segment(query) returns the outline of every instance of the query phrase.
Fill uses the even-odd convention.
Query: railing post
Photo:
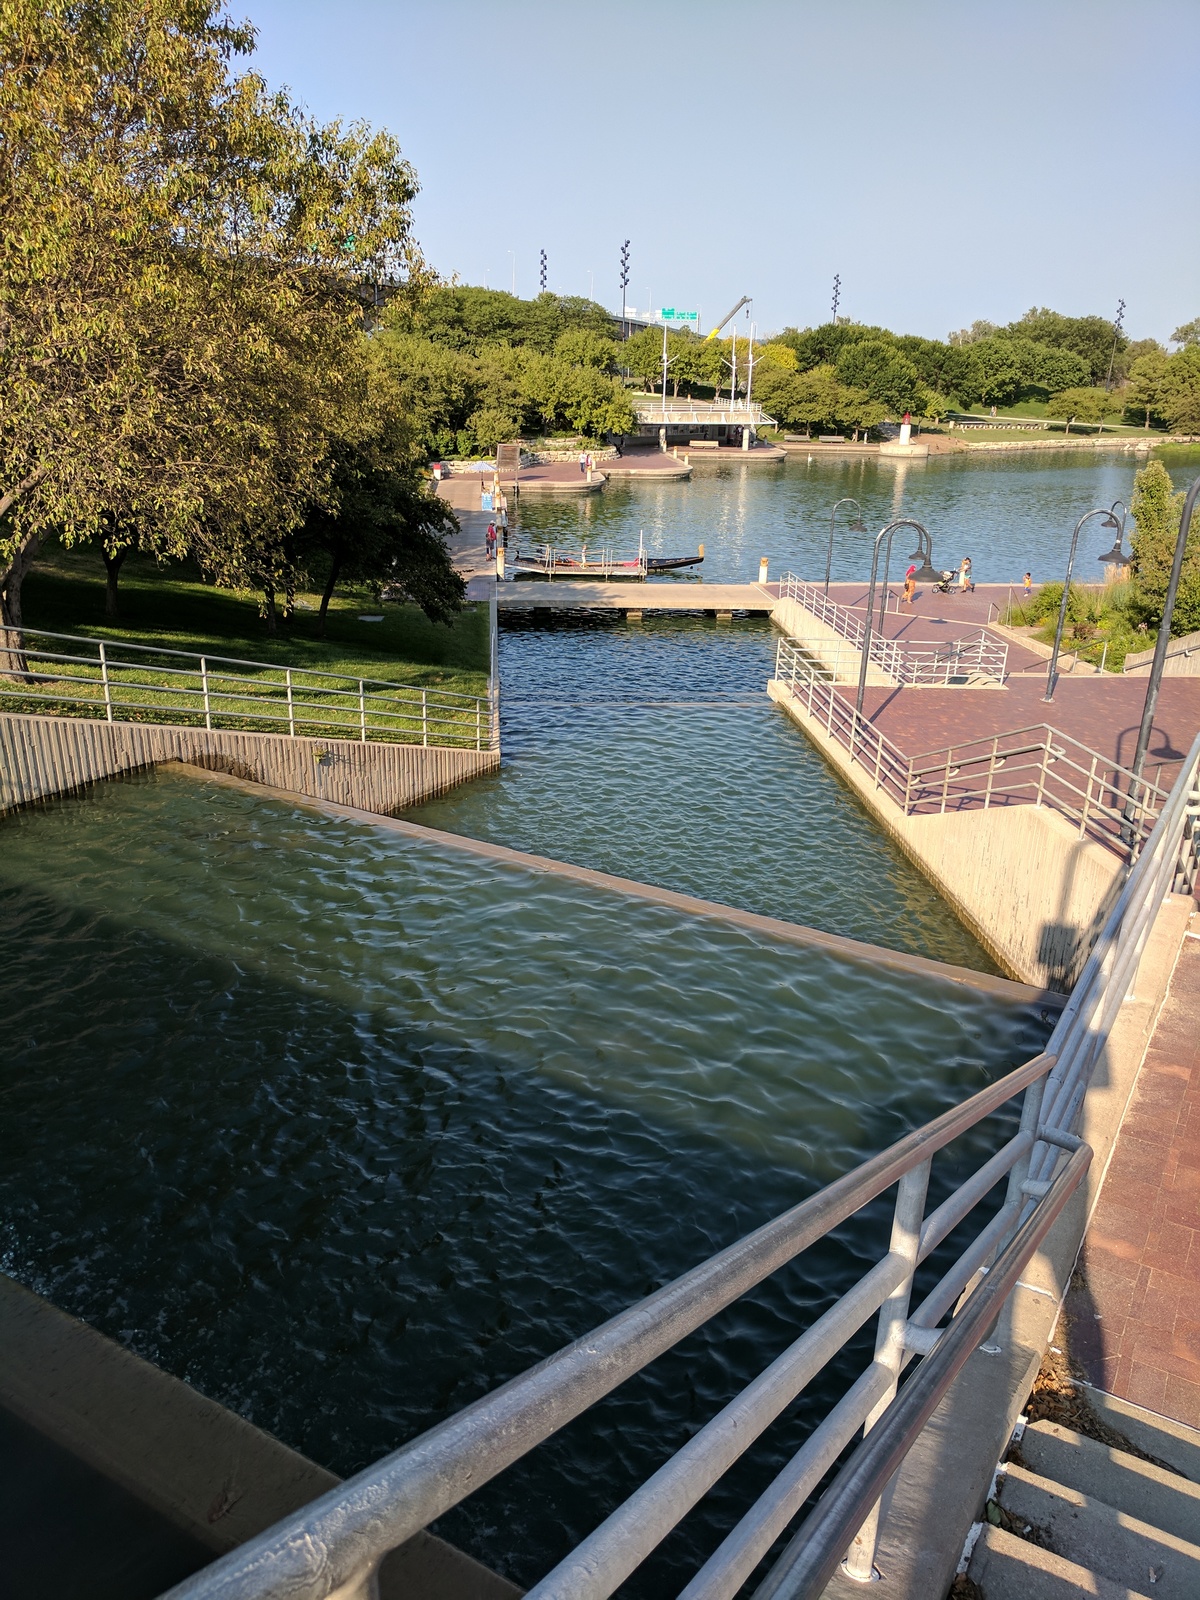
[[[948,786],[950,777],[952,754],[952,748],[947,750],[946,757],[942,790],[940,814],[945,814],[948,796]]]
[[[360,742],[367,742],[366,714],[365,701],[364,680],[359,680],[358,688],[359,692],[360,734]]]
[[[911,814],[911,793],[913,777],[913,759],[910,755],[906,776],[904,810],[904,814],[907,816]]]
[[[111,692],[108,671],[108,666],[104,641],[99,641],[99,657],[106,713],[106,719],[110,724],[113,720],[113,714]]]
[[[1079,838],[1083,837],[1085,833],[1088,817],[1089,808],[1092,797],[1092,791],[1095,780],[1098,755],[1093,754],[1089,770],[1085,792],[1082,812],[1079,827]]]
[[[477,752],[482,750],[481,735],[481,720],[482,702],[477,696],[476,703],[476,748]]]
[[[868,1415],[864,1425],[864,1434],[868,1433],[894,1399],[905,1350],[904,1340],[913,1278],[916,1266],[931,1163],[927,1160],[906,1174],[899,1181],[889,1253],[902,1257],[907,1268],[904,1280],[884,1302],[880,1310],[875,1355],[876,1363],[886,1369],[891,1376],[888,1389]],[[874,1560],[879,1528],[885,1508],[883,1498],[874,1507],[855,1537],[843,1564],[848,1575],[861,1581],[868,1581],[874,1576]]]
[[[998,736],[994,736],[992,740],[992,748],[987,777],[984,810],[990,809],[990,800],[994,779],[995,767],[998,751]]]
[[[421,693],[422,746],[427,748],[428,744],[427,692],[427,689],[423,687]]]
[[[1043,803],[1047,761],[1051,747],[1052,735],[1051,729],[1047,729],[1044,739],[1041,766],[1040,764],[1037,793],[1035,804],[1040,807]]]
[[[289,666],[286,670],[287,699],[288,709],[289,735],[295,737],[294,701],[293,696],[292,670]]]
[[[211,731],[212,726],[207,666],[206,657],[200,656],[200,670],[203,704],[205,724],[205,729]]]

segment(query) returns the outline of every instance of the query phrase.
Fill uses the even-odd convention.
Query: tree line
[[[104,556],[114,606],[121,561],[134,548],[165,558],[191,557],[218,584],[257,589],[270,627],[304,581],[326,586],[349,576],[397,582],[434,618],[449,619],[464,595],[445,548],[453,514],[425,489],[423,445],[406,412],[400,376],[368,336],[378,305],[419,301],[431,278],[411,229],[416,177],[391,135],[357,124],[319,123],[239,64],[254,46],[253,29],[231,22],[219,0],[2,0],[0,10],[0,187],[4,212],[0,272],[0,625],[21,625],[21,583],[46,539],[93,546]]]

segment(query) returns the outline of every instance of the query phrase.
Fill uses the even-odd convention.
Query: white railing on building
[[[866,717],[857,715],[850,697],[836,693],[831,669],[812,652],[782,638],[778,641],[774,681],[786,689],[811,719],[870,775],[875,788],[885,793],[906,815],[997,807],[1025,803],[1052,807],[1076,825],[1080,835],[1135,856],[1153,827],[1168,794],[1160,783],[1135,780],[1132,771],[1044,723],[911,756],[904,753]],[[1128,797],[1136,791],[1138,798],[1132,805]]]
[[[151,722],[250,732],[282,733],[292,737],[338,737],[363,742],[393,742],[483,750],[497,748],[496,676],[493,662],[489,695],[479,696],[317,670],[25,628],[9,629],[0,636],[0,710],[100,718],[109,722]]]
[[[983,628],[943,644],[922,643],[887,637],[872,629],[869,647],[869,662],[887,674],[897,685],[912,687],[941,687],[988,682],[1003,683],[1007,673],[1008,644]],[[825,597],[821,586],[804,582],[789,573],[780,581],[779,598],[794,601],[859,653],[867,631],[862,612]],[[889,589],[885,603],[893,602],[893,609],[899,613],[899,604]],[[857,659],[852,670],[857,676]]]
[[[171,1589],[172,1600],[367,1600],[386,1552],[410,1538],[895,1185],[894,1221],[888,1251],[751,1384],[707,1422],[634,1493],[529,1592],[537,1600],[603,1600],[622,1584],[868,1320],[878,1314],[874,1357],[682,1591],[683,1600],[730,1600],[754,1572],[860,1427],[866,1438],[757,1592],[762,1596],[816,1597],[843,1556],[854,1575],[868,1577],[880,1525],[879,1496],[1086,1171],[1091,1153],[1074,1132],[1083,1097],[1165,894],[1196,882],[1199,738],[1150,839],[1130,874],[1044,1052],[538,1365]],[[927,1216],[926,1197],[934,1156],[1021,1095],[1018,1130]],[[910,1304],[915,1269],[1003,1182],[1005,1199],[914,1310]],[[919,1357],[917,1373],[899,1389],[901,1371]]]

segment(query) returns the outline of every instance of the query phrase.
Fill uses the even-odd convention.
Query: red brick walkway
[[[1067,1297],[1072,1352],[1090,1382],[1113,1394],[1194,1427],[1200,1427],[1200,957],[1200,940],[1187,938],[1124,1122],[1081,1255],[1084,1283],[1073,1287]]]

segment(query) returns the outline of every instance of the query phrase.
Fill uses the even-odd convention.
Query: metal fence
[[[869,660],[897,684],[912,687],[941,687],[983,682],[1003,683],[1007,672],[1008,644],[982,629],[942,644],[926,643],[889,638],[873,630],[869,642]],[[862,613],[825,597],[820,586],[803,582],[789,573],[780,582],[780,599],[791,599],[834,632],[860,657],[866,629]],[[848,654],[839,667],[857,677],[858,660],[851,661]],[[821,646],[823,654],[828,654],[829,646]],[[815,650],[817,640],[808,647]]]
[[[842,1556],[855,1576],[870,1576],[883,1489],[1085,1172],[1091,1153],[1073,1131],[1090,1076],[1133,977],[1156,913],[1167,890],[1195,882],[1200,738],[1146,848],[1132,870],[1044,1052],[562,1350],[170,1590],[175,1600],[329,1600],[367,1600],[383,1556],[439,1517],[895,1185],[896,1195],[890,1246],[844,1295],[528,1592],[538,1600],[602,1600],[613,1593],[860,1329],[877,1316],[874,1357],[681,1592],[682,1600],[729,1600],[755,1571],[861,1427],[866,1438],[757,1592],[761,1596],[815,1597]],[[1018,1129],[932,1212],[925,1214],[931,1164],[940,1151],[1021,1096]],[[910,1306],[916,1267],[1003,1183],[1004,1199],[916,1308]],[[900,1389],[901,1371],[919,1357],[917,1373]]]
[[[807,650],[782,639],[777,644],[775,678],[831,738],[837,741],[906,815],[1032,803],[1056,809],[1078,827],[1079,834],[1136,856],[1153,827],[1168,794],[1160,783],[1134,779],[1132,771],[1045,724],[979,738],[914,756],[906,755],[866,718],[857,716],[850,698],[837,694],[831,669]]]
[[[647,576],[647,563],[644,551],[639,551],[638,557],[622,557],[612,547],[564,549],[547,544],[536,546],[532,555],[517,550],[511,555],[510,564],[515,575],[536,574],[552,579],[559,577],[565,579],[581,577],[643,579]]]
[[[22,628],[0,633],[0,710],[62,714],[116,721],[170,723],[224,729],[488,750],[498,746],[497,679],[493,662],[488,695],[478,696],[303,668]]]

